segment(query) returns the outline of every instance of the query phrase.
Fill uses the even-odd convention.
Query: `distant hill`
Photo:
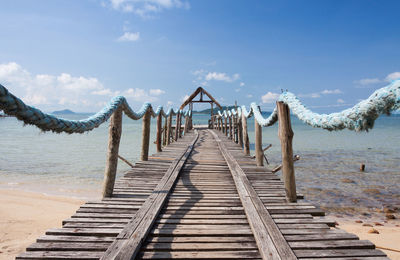
[[[63,115],[68,114],[76,114],[76,113],[68,109],[64,109],[66,110],[61,110],[52,112],[52,114],[56,114],[54,115],[61,114]]]

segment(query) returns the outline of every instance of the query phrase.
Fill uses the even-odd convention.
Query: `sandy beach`
[[[71,216],[79,207],[84,201],[77,199],[64,197],[43,195],[44,194],[13,190],[0,190],[0,230],[2,231],[0,235],[0,259],[13,259],[20,253],[24,251],[26,247],[32,243],[49,228],[61,227],[62,220]],[[367,239],[374,243],[379,247],[385,247],[400,251],[400,221],[396,220],[388,221],[388,223],[380,222],[383,226],[377,225],[375,220],[365,220],[361,223],[356,223],[355,220],[345,219],[340,219],[338,228],[348,231],[357,235],[362,239]],[[388,250],[382,250],[392,259],[400,260],[400,253]],[[380,234],[369,233],[367,232],[373,228],[377,230]]]
[[[84,202],[77,199],[54,196],[49,196],[37,193],[14,190],[0,190],[0,259],[14,259],[19,253],[24,252],[26,247],[32,243],[49,228],[61,227],[63,219],[70,217],[79,207]]]
[[[340,224],[336,227],[345,230],[350,233],[356,234],[361,240],[368,240],[375,244],[376,247],[386,253],[389,258],[393,260],[400,260],[400,221],[396,220],[388,221],[388,224],[381,221],[367,220],[363,220],[362,223],[356,223],[355,220],[342,220],[337,222]],[[368,233],[373,229],[380,233]],[[381,248],[388,248],[394,250],[385,250]]]

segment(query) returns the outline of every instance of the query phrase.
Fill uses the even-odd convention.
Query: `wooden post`
[[[188,114],[187,116],[186,114],[185,120],[184,131],[184,135],[186,135],[188,130],[189,118]]]
[[[212,123],[211,124],[211,128],[214,129],[214,123],[213,108],[213,104],[211,101],[211,119]]]
[[[166,141],[167,139],[167,144],[168,146],[171,142],[171,138],[172,122],[172,111],[171,113],[168,117],[167,128],[167,136]]]
[[[243,146],[243,132],[242,123],[242,119],[238,117],[238,134],[239,144],[242,148]]]
[[[248,134],[247,121],[247,119],[243,112],[242,115],[242,127],[243,141],[244,143],[243,148],[244,152],[246,155],[250,155],[250,146]]]
[[[123,109],[119,108],[112,114],[109,127],[109,131],[108,148],[106,165],[104,177],[103,188],[103,197],[112,197],[113,191],[117,169],[118,159],[119,145],[121,136],[122,128],[122,110]]]
[[[149,144],[150,136],[150,131],[151,115],[149,110],[147,110],[147,111],[143,117],[142,122],[142,140],[141,159],[143,161],[147,161],[148,159]]]
[[[294,169],[293,158],[292,139],[294,134],[291,127],[290,112],[288,105],[282,102],[277,102],[278,117],[279,123],[279,130],[278,134],[280,139],[281,144],[282,162],[282,174],[285,186],[286,195],[289,202],[296,202],[297,200],[296,188],[295,175]]]
[[[261,166],[265,165],[263,163],[264,157],[263,159],[262,142],[262,127],[257,121],[255,117],[254,116],[255,128],[255,151],[257,166]]]
[[[228,136],[228,121],[227,117],[223,118],[225,119],[225,123],[224,121],[225,125],[224,127],[225,129],[225,135]]]
[[[164,120],[164,124],[163,139],[163,146],[166,146],[167,145],[167,141],[168,135],[167,136],[168,121],[166,116]]]
[[[156,142],[157,152],[161,152],[162,150],[162,120],[162,116],[161,111],[157,117],[157,123],[156,138]]]
[[[179,129],[178,134],[179,132],[179,138],[182,138],[181,123],[182,125],[183,112],[181,115],[180,113],[179,120],[179,126],[178,131]]]
[[[233,140],[231,139],[233,139],[233,135],[232,122],[232,117],[234,115],[229,116],[229,139]]]
[[[238,117],[236,116],[234,116],[234,139],[235,143],[238,143]]]
[[[180,112],[178,110],[178,114],[177,112],[176,117],[175,134],[175,141],[177,141],[179,136],[179,125],[180,121],[179,123]]]

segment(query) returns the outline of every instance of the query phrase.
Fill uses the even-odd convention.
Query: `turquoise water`
[[[308,127],[292,116],[293,130],[295,134],[293,142],[294,153],[300,155],[301,160],[295,163],[297,190],[304,194],[307,200],[320,205],[330,213],[343,215],[376,214],[376,210],[386,205],[400,205],[400,116],[383,116],[377,120],[375,128],[368,133],[356,133],[349,131],[334,132]],[[0,187],[36,191],[49,194],[64,195],[82,198],[94,198],[100,196],[107,149],[108,123],[88,133],[71,135],[65,134],[41,133],[37,128],[25,125],[13,118],[0,118],[1,139],[0,152]],[[138,161],[141,144],[141,122],[124,118],[120,151],[120,155],[132,162]],[[280,163],[280,147],[276,126],[263,129],[263,146],[271,143],[272,147],[266,153],[272,167]],[[207,124],[208,115],[194,115],[194,124]],[[254,148],[254,121],[249,119],[249,137]],[[119,175],[130,168],[120,160],[118,167]],[[155,120],[151,124],[151,144],[155,139]],[[64,118],[77,119],[86,117],[89,115],[65,115]],[[358,171],[360,163],[366,163],[366,171],[362,173]],[[156,145],[151,145],[149,153],[154,153]]]

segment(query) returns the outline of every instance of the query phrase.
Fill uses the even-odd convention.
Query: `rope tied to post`
[[[53,115],[42,112],[42,111],[31,106],[26,105],[23,101],[9,92],[7,88],[0,84],[0,110],[3,110],[5,114],[13,116],[29,125],[35,125],[43,131],[50,131],[58,133],[64,132],[69,134],[76,133],[82,133],[93,130],[109,119],[114,112],[118,109],[121,108],[128,117],[134,120],[138,120],[144,116],[149,109],[152,117],[157,117],[160,113],[165,117],[179,113],[191,116],[191,110],[184,111],[180,110],[174,111],[171,107],[166,113],[161,105],[154,111],[151,104],[147,102],[142,105],[138,112],[135,112],[129,105],[124,96],[117,96],[111,99],[105,107],[94,115],[82,120],[70,120],[59,118]]]
[[[339,112],[328,114],[320,114],[310,111],[292,92],[285,92],[280,95],[278,100],[288,105],[292,113],[297,116],[300,120],[313,127],[322,128],[331,131],[347,129],[355,131],[367,131],[373,128],[375,120],[382,114],[389,114],[393,111],[400,109],[400,80],[396,80],[387,86],[377,90],[368,98],[359,102],[351,108]],[[266,127],[275,124],[278,120],[278,115],[276,107],[273,111],[267,118],[264,118],[256,103],[252,103],[248,112],[245,106],[238,107],[237,112],[234,108],[232,111],[218,111],[218,117],[229,117],[233,115],[238,115],[240,119],[242,112],[246,118],[254,117],[258,124]]]

